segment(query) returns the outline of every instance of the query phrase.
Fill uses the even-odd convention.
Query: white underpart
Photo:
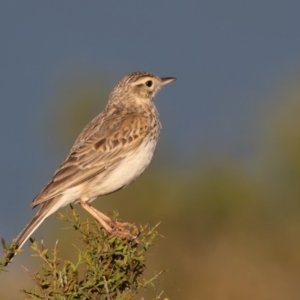
[[[138,149],[126,156],[106,177],[104,172],[98,176],[86,183],[84,187],[81,185],[70,188],[65,191],[59,201],[61,207],[62,207],[82,198],[86,200],[92,201],[98,196],[104,195],[115,191],[130,184],[132,182],[139,177],[150,163],[156,146],[156,140],[148,141],[150,140],[144,140]],[[83,189],[87,191],[85,196],[83,194]]]
[[[114,171],[113,170],[105,180],[100,184],[101,194],[106,194],[114,191],[118,189],[126,186],[132,182],[139,177],[150,163],[156,146],[156,140],[148,141],[144,140],[138,149],[133,153],[124,158]]]

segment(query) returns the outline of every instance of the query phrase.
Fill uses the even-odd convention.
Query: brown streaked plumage
[[[107,107],[86,126],[76,140],[67,157],[62,163],[51,180],[32,202],[32,207],[39,206],[39,210],[30,222],[15,240],[16,247],[20,248],[43,221],[47,217],[55,212],[60,208],[72,203],[77,202],[94,217],[99,221],[108,232],[123,237],[133,237],[119,222],[114,222],[108,217],[92,207],[90,203],[96,198],[116,191],[125,187],[139,177],[151,161],[159,135],[161,126],[158,117],[158,113],[153,103],[154,96],[161,87],[175,80],[173,77],[161,78],[146,72],[134,72],[124,77],[116,86],[110,95]]]

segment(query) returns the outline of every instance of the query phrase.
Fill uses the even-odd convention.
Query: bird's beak
[[[165,78],[161,78],[161,86],[163,86],[172,82],[176,80],[176,78],[174,77],[163,77]]]

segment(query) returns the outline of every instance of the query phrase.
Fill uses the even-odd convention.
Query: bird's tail
[[[14,250],[20,249],[32,234],[47,217],[58,209],[55,204],[56,204],[55,198],[53,199],[43,203],[40,207],[36,214],[33,218],[26,226],[23,230],[14,240]],[[15,252],[11,252],[7,255],[7,259],[5,264],[3,265],[5,266],[12,260],[15,255]]]

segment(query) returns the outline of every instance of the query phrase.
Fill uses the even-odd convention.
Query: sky
[[[29,206],[31,200],[49,179],[65,154],[52,153],[55,148],[47,149],[43,138],[45,122],[48,113],[53,107],[52,95],[60,80],[82,69],[92,70],[111,77],[112,82],[110,88],[123,76],[133,71],[142,70],[161,76],[177,76],[177,81],[160,92],[156,100],[163,126],[163,132],[160,144],[168,148],[172,163],[187,163],[202,159],[201,154],[208,152],[246,157],[255,151],[253,132],[261,109],[272,109],[276,104],[274,99],[285,80],[299,70],[300,60],[300,35],[299,1],[175,1],[96,1],[1,1],[0,6],[0,95],[1,102],[0,119],[1,150],[0,155],[1,184],[0,235],[10,240],[19,232],[33,214]]]

